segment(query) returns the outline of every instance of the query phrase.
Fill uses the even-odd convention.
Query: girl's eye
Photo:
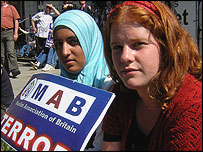
[[[73,38],[75,39],[70,39],[68,40],[68,44],[70,44],[72,46],[80,45],[79,41],[77,40],[79,39]]]
[[[137,48],[138,49],[145,45],[147,43],[141,42],[135,42],[137,43],[133,43],[132,46],[133,48]]]
[[[136,50],[142,49],[144,46],[145,45],[147,44],[144,42],[135,42],[131,44],[129,44],[129,46],[130,48]],[[111,47],[112,51],[122,51],[123,50],[123,46],[121,45],[112,45]]]
[[[77,38],[73,37],[69,38],[66,40],[66,43],[70,45],[70,46],[74,46],[73,47],[77,45],[80,45],[79,40]],[[57,41],[54,42],[54,47],[57,49],[62,49],[63,45],[63,42]]]
[[[55,41],[54,46],[56,49],[61,49],[62,47],[62,43],[58,42],[56,42]]]
[[[72,36],[68,38],[67,38],[66,42],[70,45],[73,46],[80,45],[79,40],[76,38],[78,37]]]
[[[112,48],[112,51],[119,51],[123,49],[123,47],[121,46],[118,45],[110,47]]]

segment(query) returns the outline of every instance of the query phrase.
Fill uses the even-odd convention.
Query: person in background
[[[44,67],[45,62],[47,61],[47,57],[49,53],[50,49],[51,47],[52,49],[53,41],[53,23],[50,23],[49,31],[48,36],[46,40],[45,49],[41,52],[40,53],[37,57],[37,61],[35,63],[31,61],[30,63],[32,67],[31,69],[35,69],[36,70],[40,68]]]
[[[75,3],[74,5],[72,1],[64,1],[63,5],[62,6],[62,12],[60,13],[62,13],[68,10],[77,9],[77,7]]]
[[[34,31],[32,27],[31,26],[30,31],[27,31],[25,30],[20,27],[19,26],[19,30],[24,34],[30,36],[33,40],[35,35],[34,32]]]
[[[46,7],[51,8],[52,12],[49,13],[52,13],[53,11],[53,21],[54,21],[56,17],[60,15],[60,12],[52,5],[54,4],[48,4],[50,3],[46,4]]]
[[[18,19],[20,19],[20,17],[16,9],[13,5],[8,4],[7,1],[1,1],[1,63],[5,68],[8,74],[12,73],[12,77],[14,78],[20,74],[19,66],[18,66],[16,53],[14,47],[15,49],[15,41],[17,41],[18,37],[18,30],[19,24]]]
[[[92,3],[91,8],[92,8],[91,11],[91,16],[92,16],[99,27],[100,29],[100,20],[101,16],[100,18],[101,14],[101,9],[95,4],[97,3]]]
[[[34,58],[36,57],[36,41],[34,36],[34,32],[32,28],[31,27],[30,31],[27,31],[23,30],[20,26],[19,29],[23,34],[30,36],[30,41],[23,45],[19,52],[18,57],[17,55],[18,59],[20,57],[27,57],[25,58],[29,57]]]
[[[55,70],[56,66],[58,63],[58,56],[56,51],[54,47],[55,46],[52,46],[49,51],[47,58],[46,64],[45,65],[43,69],[42,67],[42,71],[46,71],[44,72],[49,71]]]
[[[79,1],[80,5],[81,5],[79,9],[80,10],[84,11],[91,15],[91,6],[87,4],[86,5],[86,1]]]
[[[112,83],[111,78],[108,77],[109,71],[104,57],[103,46],[103,42],[102,35],[96,23],[92,17],[87,13],[83,11],[79,10],[70,10],[63,13],[57,17],[54,23],[53,38],[54,42],[54,46],[56,50],[59,60],[59,67],[61,71],[60,75],[64,77],[92,87],[107,89],[111,86]],[[101,150],[102,146],[102,141],[103,135],[100,127],[98,127],[94,142],[92,139],[87,145],[86,150],[92,147],[96,150]]]
[[[9,78],[9,76],[7,72],[1,63],[1,117],[5,114],[7,110],[14,98],[14,94],[13,89],[11,82]]]
[[[106,21],[107,16],[110,12],[112,9],[112,2],[110,1],[106,1],[106,6],[102,12],[101,17],[100,26],[103,33],[105,23]]]
[[[50,55],[53,55],[53,50],[52,45],[53,47],[53,23],[50,23],[49,27],[49,31],[48,36],[46,40],[45,47],[45,49],[40,52],[40,53],[37,57],[37,59],[35,63],[31,61],[31,63],[30,61],[32,68],[30,69],[34,69],[36,70],[40,68],[44,68],[43,70],[51,70],[55,69],[48,65],[50,64],[54,66],[57,62],[57,57],[56,55],[51,57]],[[46,8],[47,7],[53,10],[55,15],[53,17],[53,22],[60,14],[60,12],[52,5],[54,4],[46,4]],[[49,55],[49,61],[48,59],[49,64],[46,64],[47,60],[47,58]],[[52,63],[49,62],[52,61]],[[48,52],[51,51],[50,53]]]
[[[33,51],[35,47],[36,49],[36,40],[32,39],[34,40],[29,41],[27,44],[23,45],[19,52],[19,57],[30,57],[31,50],[32,51]]]
[[[110,71],[112,78],[115,83],[112,90],[116,95],[115,99],[108,110],[103,120],[102,129],[104,132],[103,150],[116,151],[124,150],[131,151],[202,151],[202,59],[198,52],[198,48],[192,37],[182,27],[176,16],[166,5],[159,1],[128,1],[118,5],[112,10],[107,18],[104,35],[104,47],[105,55]]]
[[[50,15],[52,8],[47,5],[45,11],[43,12],[39,12],[33,16],[31,22],[32,22],[32,26],[35,32],[36,37],[36,41],[37,51],[36,56],[38,56],[42,51],[46,51],[45,48],[46,41],[48,37],[49,32],[50,24],[53,24],[53,17]],[[48,48],[47,50],[49,50]]]
[[[33,66],[29,69],[32,70],[37,70],[43,68],[47,59],[47,54],[43,51],[41,52],[40,53],[36,58],[36,61],[35,62],[31,61],[30,60],[30,65]]]

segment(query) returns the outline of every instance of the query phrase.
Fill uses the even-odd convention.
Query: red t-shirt
[[[16,9],[13,5],[9,5],[9,3],[7,7],[1,7],[1,28],[5,29],[14,28],[14,21],[20,18],[20,17]]]

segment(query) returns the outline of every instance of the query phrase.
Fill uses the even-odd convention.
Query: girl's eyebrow
[[[140,38],[135,38],[129,41],[130,42],[134,42],[147,41],[148,43],[149,39],[142,38],[144,39]],[[116,41],[112,41],[110,44],[110,45],[114,45],[120,43]]]
[[[118,42],[111,42],[110,45],[114,45],[119,43]]]
[[[77,39],[77,40],[79,39],[75,36],[71,36],[65,39]],[[54,38],[55,41],[60,40],[58,38]]]
[[[78,40],[76,36],[71,36],[67,38],[68,40],[71,39],[77,39]]]

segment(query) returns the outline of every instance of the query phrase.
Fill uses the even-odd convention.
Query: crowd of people
[[[90,5],[87,4],[86,1],[79,1],[80,7],[78,7],[71,1],[64,1],[64,2],[61,9],[61,13],[52,5],[54,4],[46,4],[46,7],[44,12],[39,12],[35,14],[32,18],[32,28],[35,34],[34,39],[32,36],[31,39],[27,44],[23,45],[19,52],[18,57],[22,57],[29,58],[35,56],[36,60],[35,62],[31,61],[30,63],[32,67],[31,69],[35,69],[36,70],[41,69],[44,71],[54,70],[56,66],[57,64],[58,66],[58,57],[53,46],[52,28],[54,20],[56,19],[56,17],[68,10],[76,9],[81,10],[86,12],[93,17],[98,26],[102,33],[107,14],[112,10],[112,5],[111,1],[106,1],[106,6],[103,10],[103,11],[93,3]],[[32,32],[28,32],[24,31],[20,26],[19,30],[23,32],[25,34],[29,34]],[[54,15],[50,15],[53,11]],[[49,62],[52,60],[52,63]]]
[[[60,75],[83,84],[102,89],[115,93],[116,97],[110,106],[101,123],[87,145],[86,151],[182,151],[202,151],[202,58],[199,53],[197,45],[190,35],[181,25],[173,11],[166,5],[159,1],[126,1],[113,6],[110,1],[106,1],[106,7],[101,16],[99,16],[95,6],[89,6],[84,1],[80,1],[81,7],[77,8],[71,2],[67,1],[62,5],[62,10],[61,14],[52,4],[47,4],[45,12],[39,12],[32,17],[32,22],[33,28],[36,33],[37,60],[35,63],[31,62],[32,68],[37,69],[41,68],[45,71],[52,69],[58,64],[60,71]],[[1,22],[2,29],[4,41],[8,40],[4,37],[10,34],[13,44],[17,37],[18,24],[16,20],[19,18],[19,14],[13,17],[15,22],[15,29]],[[16,76],[13,70],[18,70],[18,66],[12,66],[9,62],[8,70]],[[5,8],[10,6],[4,1],[2,10],[6,15]],[[6,54],[1,52],[4,58],[2,65],[4,67]],[[11,56],[13,50],[8,50],[7,57]],[[55,12],[55,17],[49,15],[52,10]],[[18,62],[15,57],[14,63]]]

